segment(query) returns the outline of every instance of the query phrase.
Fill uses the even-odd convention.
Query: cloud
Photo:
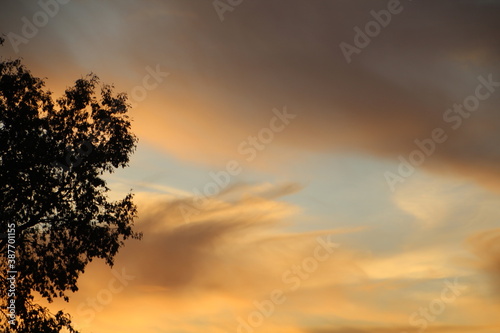
[[[477,233],[469,238],[468,242],[471,247],[472,252],[476,255],[477,261],[475,261],[475,267],[488,274],[490,280],[494,286],[496,295],[500,297],[500,228],[487,230]]]
[[[114,276],[102,263],[93,263],[80,281],[80,290],[64,308],[76,315],[75,320],[82,328],[99,327],[105,333],[115,331],[117,322],[127,322],[127,329],[198,332],[202,329],[208,332],[236,331],[238,324],[237,317],[246,320],[256,309],[256,303],[268,301],[272,291],[278,289],[284,291],[287,301],[276,306],[273,314],[263,322],[262,331],[289,333],[315,332],[305,328],[317,326],[309,318],[315,318],[334,323],[332,327],[346,327],[316,332],[369,332],[392,333],[391,328],[412,329],[400,323],[407,323],[409,315],[439,295],[444,279],[456,276],[461,272],[449,262],[448,252],[438,247],[382,255],[369,255],[351,248],[343,243],[323,262],[303,279],[296,290],[291,289],[297,281],[283,275],[314,255],[318,237],[335,239],[343,234],[368,232],[365,227],[299,232],[286,231],[287,222],[300,212],[299,208],[283,201],[283,196],[295,193],[301,186],[291,183],[277,185],[264,184],[254,185],[240,184],[195,206],[198,212],[188,224],[184,219],[179,207],[193,204],[193,197],[178,197],[168,193],[178,192],[168,187],[164,189],[167,194],[141,193],[137,194],[140,216],[137,226],[145,235],[142,241],[129,242],[116,258],[115,270],[125,269],[126,273],[134,277],[122,291],[113,295],[112,301],[102,307],[88,324],[79,306],[90,307],[88,299],[96,298]],[[444,333],[453,332],[454,326],[438,326],[452,321],[459,332],[467,332],[468,326],[480,322],[486,325],[495,324],[495,303],[485,303],[482,297],[465,295],[429,328],[429,332]],[[358,323],[375,323],[380,326],[366,327]],[[461,327],[454,318],[460,318]],[[141,316],[135,316],[139,308]]]
[[[305,233],[291,233],[283,230],[288,220],[300,211],[297,207],[279,200],[282,196],[296,192],[299,187],[295,184],[286,183],[281,185],[264,184],[255,186],[239,185],[213,197],[207,198],[198,205],[194,205],[197,201],[190,197],[175,199],[168,195],[138,195],[141,216],[137,227],[146,234],[141,242],[128,244],[119,255],[143,285],[163,287],[175,294],[199,292],[203,294],[209,291],[217,290],[221,293],[245,299],[251,295],[258,295],[269,292],[270,285],[283,286],[282,275],[292,264],[300,263],[304,258],[312,255],[318,237],[353,232],[360,232],[360,228],[320,231]],[[338,277],[326,276],[324,282],[319,278],[316,283],[338,283],[360,273],[349,251],[341,249],[336,256],[329,261],[328,269]],[[181,210],[187,205],[197,210],[189,221],[185,220]],[[235,279],[228,279],[227,276],[235,276]]]
[[[466,118],[447,123],[443,118],[445,111],[475,92],[479,75],[500,81],[500,69],[496,61],[500,52],[497,40],[498,21],[494,14],[495,2],[454,1],[401,3],[402,10],[348,65],[339,46],[341,42],[353,43],[355,26],[363,27],[373,18],[370,12],[386,9],[388,1],[372,1],[368,3],[345,1],[328,2],[316,0],[304,2],[257,1],[247,2],[226,13],[227,18],[221,23],[211,2],[187,1],[153,2],[146,7],[140,2],[72,3],[62,6],[57,16],[26,45],[21,55],[58,88],[70,84],[69,77],[77,78],[83,72],[93,71],[102,76],[104,81],[117,83],[118,90],[129,91],[142,82],[146,67],[159,65],[171,74],[133,110],[136,131],[143,140],[183,159],[219,166],[233,158],[245,163],[245,157],[238,153],[238,144],[268,125],[274,108],[286,107],[298,117],[266,147],[252,163],[253,168],[268,167],[278,172],[307,152],[331,152],[352,150],[396,161],[399,154],[405,157],[416,148],[414,140],[430,138],[433,129],[441,127],[449,137],[422,166],[432,171],[474,179],[484,185],[498,188],[499,167],[497,143],[500,118],[495,110],[500,101],[500,93],[496,91]],[[9,5],[17,15],[6,17],[7,32],[22,29],[16,16],[30,16],[36,8]],[[459,121],[460,125],[456,131],[450,127]]]
[[[277,307],[276,314],[264,323],[267,329],[276,328],[276,332],[294,332],[286,314],[296,312],[300,304],[309,303],[311,313],[328,313],[332,304],[338,304],[341,315],[348,315],[352,302],[343,288],[367,278],[358,264],[359,256],[355,251],[340,247],[306,277],[299,279],[291,272],[294,266],[301,266],[306,258],[314,258],[319,238],[335,240],[336,235],[364,231],[359,228],[293,233],[285,230],[286,221],[299,211],[296,207],[281,201],[282,196],[293,193],[299,188],[296,184],[273,185],[265,184],[255,186],[241,185],[230,189],[219,196],[211,197],[198,207],[199,213],[194,220],[186,224],[178,208],[184,204],[192,204],[192,198],[176,198],[171,195],[144,193],[137,195],[140,217],[136,227],[145,233],[142,241],[129,242],[116,258],[115,270],[125,269],[126,273],[134,277],[122,291],[114,296],[112,302],[99,311],[90,323],[85,322],[86,315],[77,309],[81,306],[89,310],[88,299],[95,298],[114,276],[102,263],[93,263],[79,282],[80,291],[73,296],[69,307],[74,309],[76,323],[85,327],[113,327],[109,318],[121,318],[132,309],[143,306],[148,309],[137,321],[130,321],[131,327],[146,327],[147,318],[163,329],[184,329],[187,333],[200,330],[192,319],[198,313],[206,323],[206,329],[211,332],[218,332],[216,327],[223,327],[227,330],[235,330],[238,324],[235,318],[239,317],[246,318],[254,309],[254,302],[267,300],[273,290],[280,289],[290,296],[285,303]],[[299,281],[299,290],[292,290]]]
[[[500,100],[500,94],[496,91],[456,130],[451,129],[452,124],[443,120],[445,111],[475,92],[479,75],[486,77],[491,73],[494,81],[500,81],[500,71],[494,59],[500,54],[493,32],[498,23],[487,3],[455,2],[403,4],[404,9],[370,44],[350,65],[346,63],[338,44],[343,41],[352,42],[354,25],[362,26],[371,19],[370,11],[387,7],[387,1],[378,1],[365,4],[348,2],[290,2],[285,6],[279,1],[254,2],[239,6],[223,24],[219,22],[210,3],[186,2],[171,2],[168,10],[192,14],[189,18],[172,17],[170,25],[161,24],[167,14],[152,15],[142,11],[133,18],[121,16],[135,26],[147,20],[150,24],[140,30],[130,30],[131,37],[138,45],[130,45],[130,52],[150,62],[160,62],[173,73],[170,82],[148,101],[148,111],[137,115],[141,120],[138,130],[145,139],[164,148],[182,158],[220,164],[231,158],[244,160],[237,150],[239,143],[268,125],[272,108],[287,105],[289,112],[297,115],[295,122],[277,135],[270,148],[263,152],[255,164],[265,164],[276,159],[287,148],[319,152],[352,149],[382,157],[395,159],[400,154],[406,157],[416,147],[413,140],[430,138],[433,128],[443,127],[449,138],[424,165],[435,170],[471,177],[486,184],[499,175],[497,152],[492,143],[498,140],[497,129],[500,119],[494,111]],[[163,37],[157,47],[168,55],[159,59],[148,53],[150,46],[160,41],[160,32]],[[159,13],[164,13],[168,7],[157,3]],[[125,13],[133,8],[123,7]]]

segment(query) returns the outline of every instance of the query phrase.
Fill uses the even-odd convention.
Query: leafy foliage
[[[67,291],[78,291],[77,281],[88,263],[98,257],[111,266],[115,255],[127,238],[140,238],[140,234],[133,231],[133,221],[137,214],[131,193],[118,201],[112,201],[107,197],[108,188],[102,176],[128,164],[130,155],[135,150],[137,139],[130,131],[127,98],[124,94],[113,95],[112,86],[104,85],[99,88],[99,79],[93,74],[76,81],[61,98],[54,102],[50,93],[44,89],[44,81],[35,77],[18,60],[0,61],[0,233],[8,233],[8,225],[15,224],[16,270],[18,271],[16,285],[16,325],[9,325],[7,293],[9,288],[7,277],[8,266],[7,253],[7,238],[0,239],[0,332],[60,332],[64,327],[74,333],[69,315],[61,312],[53,314],[45,308],[33,302],[38,294],[50,302],[58,296],[68,300]]]

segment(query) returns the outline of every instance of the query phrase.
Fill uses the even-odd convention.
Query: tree
[[[46,333],[59,332],[64,328],[74,333],[69,314],[60,311],[55,314],[35,302],[34,296],[39,295],[50,302],[58,296],[68,301],[68,291],[78,291],[77,281],[88,263],[97,257],[112,266],[114,257],[128,238],[140,238],[141,234],[132,230],[137,210],[130,193],[118,201],[111,201],[106,194],[109,190],[103,176],[119,167],[127,167],[138,140],[130,131],[131,124],[127,112],[129,107],[126,94],[113,94],[112,86],[100,84],[98,78],[92,74],[80,79],[54,102],[50,91],[46,91],[44,81],[33,76],[19,60],[0,60],[0,234],[4,234],[0,240],[0,332],[27,332]],[[13,316],[12,301],[16,309]]]

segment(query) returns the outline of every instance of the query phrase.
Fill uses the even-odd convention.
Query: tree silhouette
[[[89,262],[96,258],[103,259],[112,267],[114,257],[126,239],[142,237],[132,229],[136,212],[131,193],[118,201],[112,201],[107,197],[108,188],[102,176],[128,164],[131,153],[135,150],[137,139],[130,131],[127,98],[123,93],[115,95],[110,85],[100,85],[96,75],[89,75],[76,81],[55,103],[50,92],[45,90],[44,81],[35,77],[17,60],[0,60],[0,276],[0,332],[34,332],[39,333],[60,332],[63,328],[75,333],[69,315],[60,311],[54,314],[34,301],[37,294],[50,302],[58,296],[68,301],[67,291],[78,291],[77,280]],[[11,310],[14,301],[15,313]]]

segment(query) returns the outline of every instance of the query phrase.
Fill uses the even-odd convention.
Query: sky
[[[81,332],[208,333],[230,332],[245,333],[495,333],[500,331],[500,162],[500,69],[499,0],[424,1],[270,0],[133,0],[85,1],[73,0],[7,1],[0,2],[0,31],[7,39],[0,51],[3,58],[20,58],[35,76],[42,77],[56,98],[77,79],[91,72],[130,97],[132,129],[140,141],[128,167],[105,177],[116,200],[132,190],[140,212],[135,227],[145,235],[141,241],[128,240],[111,268],[96,260],[89,265],[69,303],[57,299],[50,307],[67,310]]]

